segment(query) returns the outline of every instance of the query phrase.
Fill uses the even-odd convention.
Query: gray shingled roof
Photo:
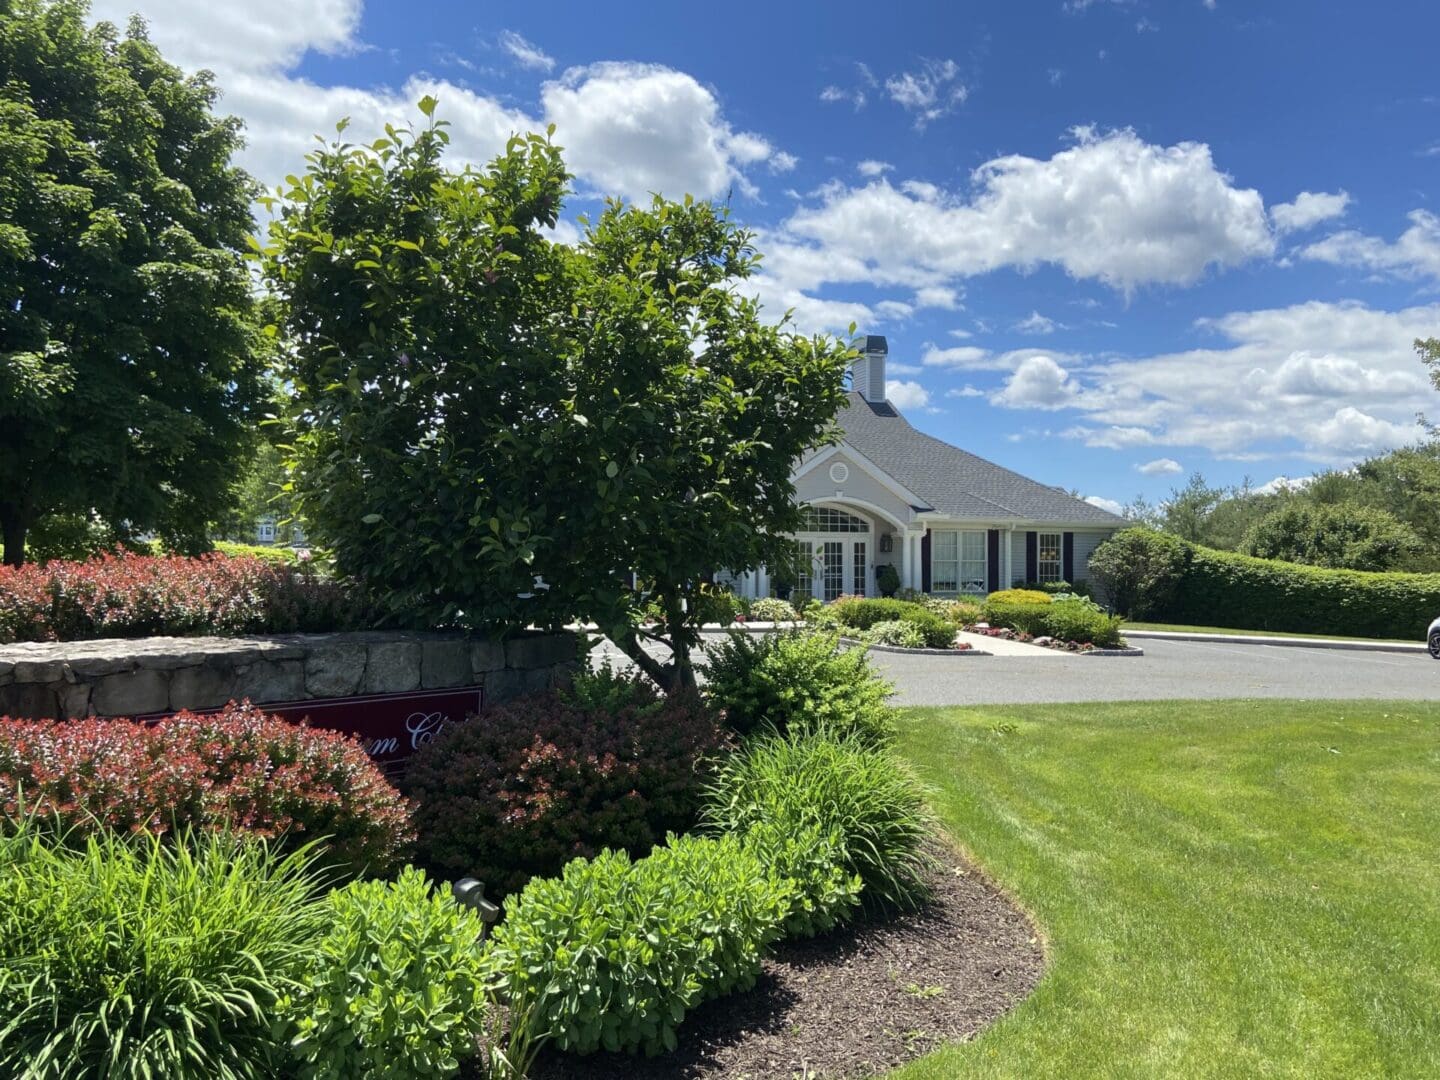
[[[1126,520],[1057,489],[1039,483],[914,429],[889,403],[868,403],[859,393],[852,392],[838,419],[846,442],[929,505],[916,509],[929,509],[962,518],[1020,520],[1055,523],[1121,526]]]

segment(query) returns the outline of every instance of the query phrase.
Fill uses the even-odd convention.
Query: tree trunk
[[[3,539],[3,565],[18,567],[23,565],[26,534],[28,530],[28,523],[18,507],[13,504],[0,504],[0,539]]]
[[[695,689],[698,685],[688,646],[676,645],[676,634],[672,630],[671,639],[661,642],[671,649],[673,659],[663,663],[645,651],[644,646],[638,635],[632,632],[614,643],[666,694]]]
[[[666,687],[667,693],[684,690],[695,690],[697,685],[686,628],[684,624],[685,613],[682,609],[680,597],[670,593],[663,599],[673,658],[669,666],[672,678],[672,685]]]

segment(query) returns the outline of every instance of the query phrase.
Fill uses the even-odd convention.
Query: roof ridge
[[[916,428],[904,414],[885,401],[883,412],[857,392],[849,392],[845,414],[854,418],[853,423],[840,418],[845,440],[917,495],[923,496],[937,512],[953,514],[960,504],[969,503],[972,515],[986,513],[988,508],[1018,521],[1072,520],[1119,525],[1119,517],[1059,487],[1048,485]],[[867,431],[883,440],[874,444],[865,437]],[[977,485],[992,490],[988,495],[976,490]]]

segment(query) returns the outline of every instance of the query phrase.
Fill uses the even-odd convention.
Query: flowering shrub
[[[862,639],[868,643],[918,649],[926,646],[925,636],[919,627],[912,622],[901,620],[888,620],[875,623],[867,630],[860,632]]]
[[[605,707],[585,707],[578,699],[552,693],[518,699],[461,724],[451,725],[410,759],[404,786],[415,803],[420,856],[440,877],[475,875],[498,893],[514,892],[533,876],[555,874],[570,860],[609,847],[643,855],[669,831],[686,831],[696,821],[707,760],[725,745],[720,725],[694,695],[618,698]]]
[[[764,622],[779,622],[794,621],[797,617],[796,610],[789,601],[768,597],[754,600],[750,606],[749,618],[755,621]]]
[[[304,727],[267,715],[247,702],[210,715],[180,714],[152,725],[125,720],[25,721],[0,718],[0,814],[12,818],[24,808],[82,835],[102,827],[116,831],[164,833],[187,826],[198,829],[235,828],[264,837],[281,837],[290,845],[325,837],[331,859],[351,870],[383,873],[399,863],[413,837],[406,804],[354,739],[337,732]]]
[[[297,569],[250,557],[232,558],[217,554],[196,557],[156,556],[121,553],[79,562],[53,562],[0,568],[0,643],[162,635],[200,635],[339,630],[363,624],[365,615],[347,589],[306,569]]]

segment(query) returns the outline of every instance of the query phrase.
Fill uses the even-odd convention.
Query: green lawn
[[[1373,640],[1385,642],[1396,642],[1408,644],[1423,644],[1423,638],[1409,639],[1377,639],[1367,638],[1362,635],[1333,635],[1264,630],[1243,629],[1156,623],[1134,622],[1127,621],[1123,630],[1144,630],[1244,636],[1270,636],[1332,640]]]
[[[935,809],[948,832],[1038,921],[1048,942],[1048,972],[1030,999],[975,1042],[937,1052],[891,1075],[893,1080],[948,1080],[953,1077],[1405,1077],[1440,1076],[1440,706],[1414,703],[1239,701],[906,710],[900,747],[935,789]]]

